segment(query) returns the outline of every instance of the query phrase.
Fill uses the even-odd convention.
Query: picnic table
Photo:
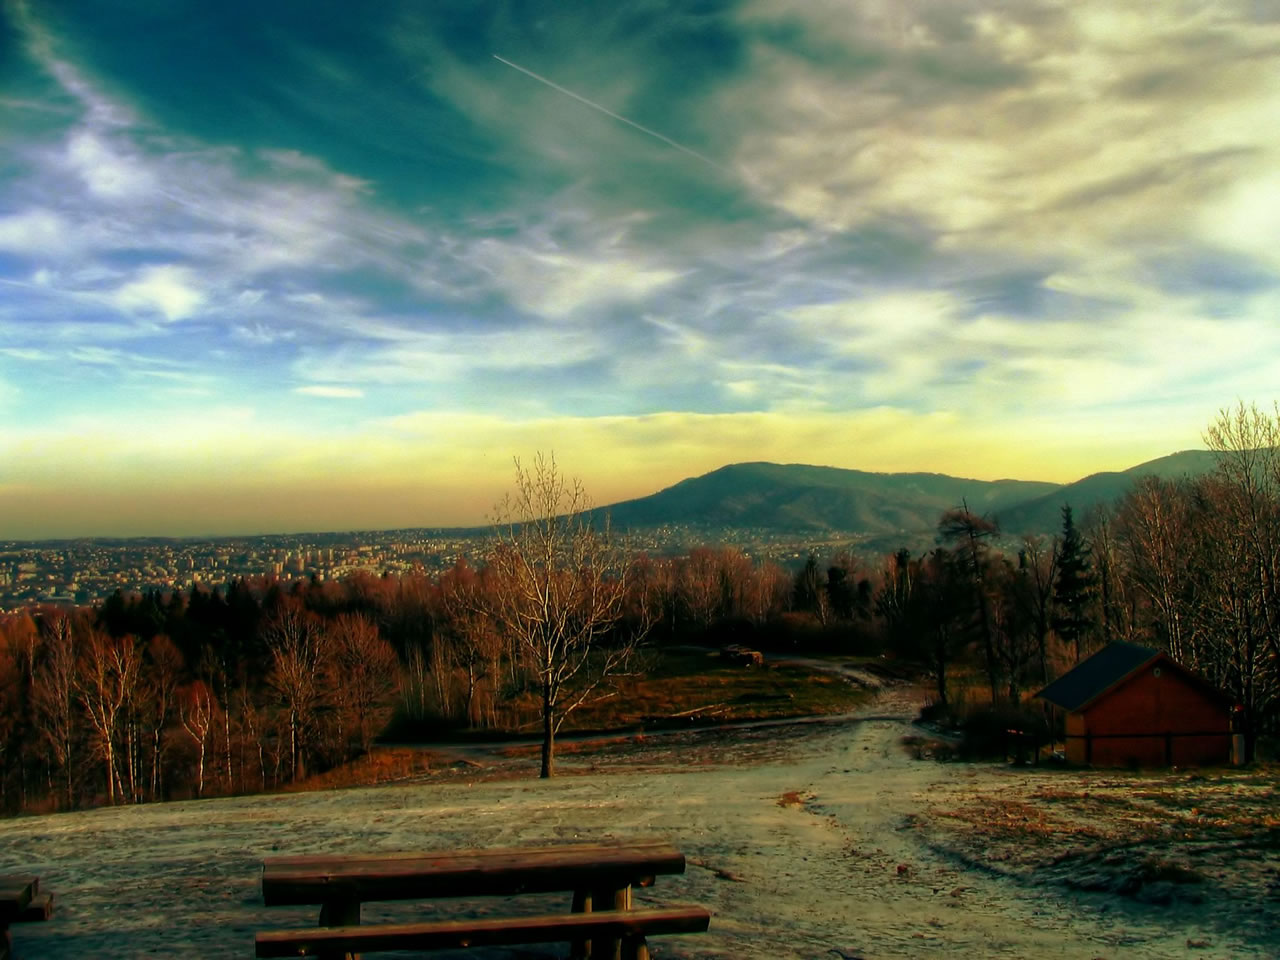
[[[40,893],[38,877],[27,875],[0,875],[0,960],[8,960],[13,955],[11,935],[9,929],[11,923],[47,920],[51,916],[53,900],[52,893]]]
[[[256,935],[258,957],[313,955],[341,957],[372,950],[421,949],[566,941],[574,944],[574,955],[601,958],[648,958],[645,935],[706,930],[710,913],[698,906],[632,910],[632,888],[650,886],[658,875],[683,873],[686,859],[676,848],[661,839],[524,847],[350,855],[308,855],[264,859],[261,890],[267,906],[320,904],[319,927],[306,930],[268,931]],[[569,914],[530,917],[361,926],[361,904],[374,901],[501,896],[564,891],[573,893]]]

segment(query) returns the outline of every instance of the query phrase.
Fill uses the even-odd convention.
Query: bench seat
[[[260,932],[256,935],[255,946],[257,958],[324,956],[395,950],[431,950],[541,943],[572,942],[614,938],[622,941],[624,960],[648,960],[646,936],[707,931],[711,914],[704,907],[691,905],[639,910],[618,910],[527,917],[440,921],[418,923],[298,929]]]

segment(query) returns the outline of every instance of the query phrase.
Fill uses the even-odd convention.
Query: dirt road
[[[257,868],[263,855],[480,846],[657,834],[669,838],[689,856],[689,871],[639,893],[640,902],[698,901],[714,911],[711,934],[655,941],[656,957],[849,958],[929,957],[1122,958],[1275,957],[1280,950],[1255,930],[1234,936],[1217,922],[1212,906],[1164,908],[1050,885],[1025,883],[939,851],[914,827],[941,791],[1001,782],[998,768],[915,761],[899,746],[918,701],[902,688],[890,688],[858,719],[838,724],[665,738],[660,742],[623,744],[589,757],[564,757],[564,776],[545,783],[529,779],[468,780],[460,769],[443,782],[319,793],[203,801],[14,820],[0,823],[0,872],[32,871],[58,893],[55,921],[15,928],[18,956],[50,958],[169,956],[188,952],[208,958],[249,956],[255,929],[314,922],[313,911],[266,910],[259,902]],[[490,912],[564,907],[560,897],[483,904]],[[365,918],[422,916],[422,909],[369,907]],[[473,909],[472,903],[428,907],[434,915]]]

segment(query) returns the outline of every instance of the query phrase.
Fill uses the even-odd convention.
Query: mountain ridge
[[[986,481],[927,471],[885,473],[819,465],[756,461],[728,464],[698,476],[686,478],[652,494],[594,509],[593,514],[608,515],[615,528],[637,530],[677,525],[707,528],[751,528],[819,534],[848,534],[864,539],[935,531],[940,513],[966,502],[972,511],[993,516],[1008,534],[1053,532],[1059,527],[1061,503],[1068,503],[1081,515],[1096,504],[1118,500],[1137,477],[1151,474],[1165,478],[1211,471],[1217,456],[1209,450],[1186,450],[1144,462],[1121,471],[1101,471],[1067,484],[1006,478]]]

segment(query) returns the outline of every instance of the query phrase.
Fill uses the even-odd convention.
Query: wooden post
[[[642,936],[632,938],[628,938],[624,943],[624,960],[650,960],[650,954],[647,947],[647,940]]]
[[[607,888],[594,891],[592,895],[594,909],[630,910],[632,906],[632,894],[630,884],[622,888]],[[592,941],[590,957],[594,960],[623,960],[622,939],[604,938]]]
[[[319,927],[355,926],[360,924],[361,902],[349,894],[335,896],[322,903],[319,919]],[[339,954],[323,954],[321,960],[360,960],[360,955],[344,952]]]
[[[574,892],[572,901],[571,912],[576,913],[592,912],[593,904],[593,896],[590,890],[578,890]],[[573,941],[570,946],[570,960],[589,960],[592,954],[592,945],[590,941]]]

